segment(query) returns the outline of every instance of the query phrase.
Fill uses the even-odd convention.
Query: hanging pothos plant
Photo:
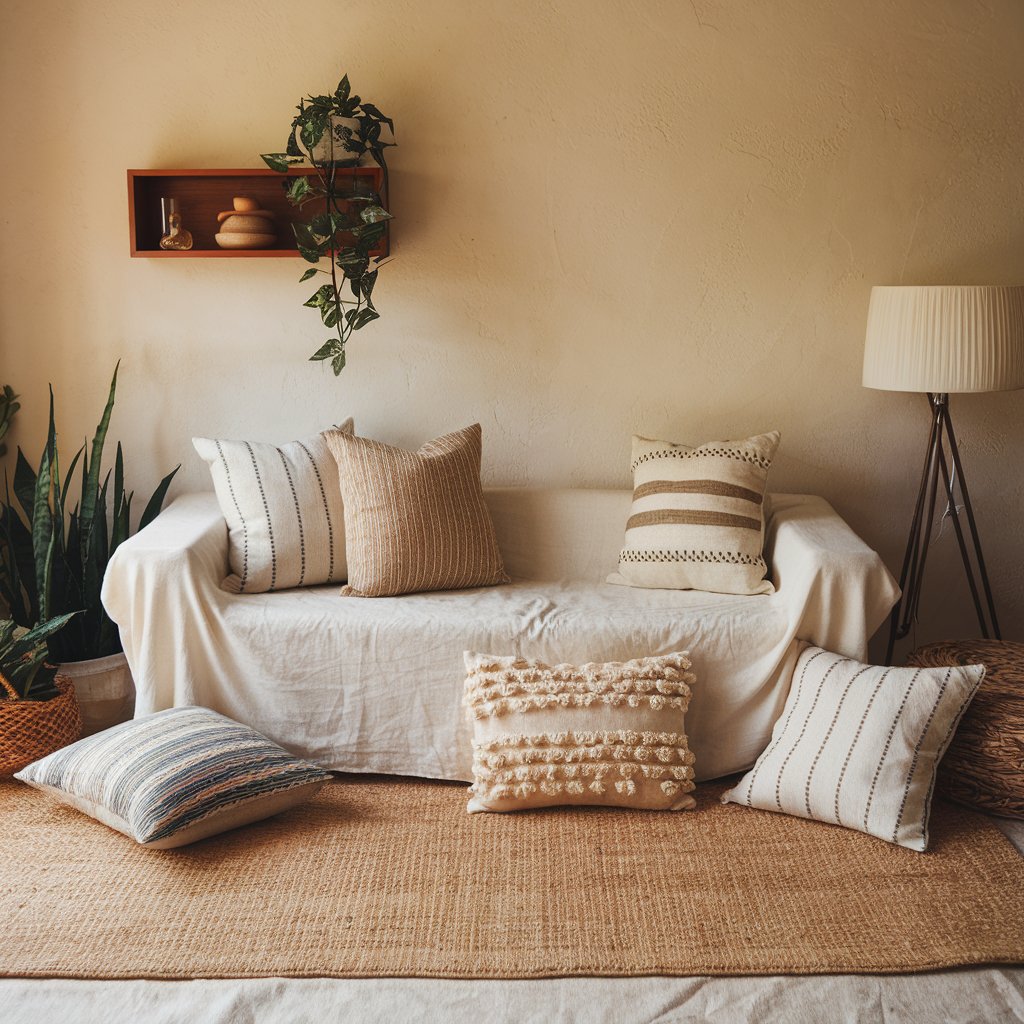
[[[335,331],[310,358],[312,362],[330,360],[335,376],[345,367],[347,342],[355,332],[379,317],[372,298],[380,258],[370,254],[384,237],[391,214],[384,207],[381,195],[368,186],[365,179],[344,169],[357,166],[368,153],[382,168],[385,195],[389,184],[384,149],[393,145],[394,122],[352,92],[346,74],[333,94],[304,97],[299,103],[284,153],[261,154],[262,159],[274,171],[287,174],[290,166],[308,158],[317,176],[291,176],[283,183],[289,201],[300,209],[312,204],[314,214],[309,220],[292,224],[300,255],[313,266],[305,271],[300,282],[325,274],[328,278],[303,305],[318,310],[324,326]],[[329,270],[319,265],[326,258]]]

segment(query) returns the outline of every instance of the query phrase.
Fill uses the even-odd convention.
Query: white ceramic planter
[[[333,162],[335,166],[376,166],[376,162],[368,151],[362,154],[352,153],[346,149],[346,129],[358,137],[359,119],[331,115],[331,132],[333,136]],[[311,153],[301,141],[300,132],[296,129],[294,135],[297,146],[301,152],[323,166],[331,165],[332,145],[331,134],[326,131]],[[394,135],[387,124],[381,124],[380,142],[394,144]]]
[[[295,129],[295,139],[299,149],[318,164],[326,166],[332,163],[336,166],[354,166],[360,162],[360,154],[346,150],[345,139],[346,130],[358,135],[359,123],[357,119],[337,116],[332,116],[330,120],[330,132],[326,131],[318,143],[309,150],[302,142],[299,130]],[[333,134],[333,162],[332,159],[332,132]]]
[[[133,717],[135,702],[135,685],[124,652],[107,657],[83,661],[63,663],[58,670],[72,679],[82,715],[82,736],[89,736]]]

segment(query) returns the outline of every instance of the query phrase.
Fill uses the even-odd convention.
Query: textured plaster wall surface
[[[897,569],[927,430],[925,399],[860,387],[863,330],[871,284],[1024,282],[1024,5],[1015,0],[777,0],[436,2],[307,0],[302,5],[228,0],[6,0],[0,69],[3,138],[0,375],[24,396],[13,439],[38,456],[52,381],[66,451],[94,426],[115,359],[123,368],[112,434],[125,441],[132,482],[146,492],[172,464],[185,463],[175,491],[210,486],[188,438],[200,434],[286,441],[353,413],[360,432],[406,446],[480,419],[488,482],[626,486],[632,432],[691,442],[780,428],[783,440],[771,487],[822,493]],[[258,166],[258,152],[282,148],[292,108],[302,93],[330,89],[347,68],[356,89],[396,119],[400,145],[393,157],[394,258],[377,283],[382,320],[357,338],[340,381],[304,358],[324,340],[294,260],[162,261],[128,258],[126,167]],[[953,407],[1007,634],[1024,640],[1024,468],[1024,393],[955,397]],[[973,632],[948,523],[936,547],[918,641]]]

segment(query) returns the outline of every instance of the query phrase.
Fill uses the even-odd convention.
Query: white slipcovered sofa
[[[864,661],[868,639],[888,613],[899,592],[882,562],[820,497],[775,494],[770,500],[765,550],[775,594],[740,597],[692,591],[644,590],[606,584],[605,577],[615,568],[631,500],[630,491],[509,489],[486,491],[511,585],[378,599],[342,598],[335,585],[251,595],[234,595],[220,588],[228,563],[227,527],[212,493],[179,496],[151,525],[118,547],[106,574],[102,599],[120,632],[137,688],[137,716],[186,703],[204,705],[251,726],[287,748],[330,769],[462,780],[471,779],[470,731],[461,708],[464,650],[574,662],[616,660],[689,649],[697,678],[687,722],[699,780],[748,768],[766,745],[786,697],[800,639]]]

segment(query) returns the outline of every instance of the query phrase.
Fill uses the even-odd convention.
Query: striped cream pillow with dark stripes
[[[779,433],[774,431],[739,441],[713,442],[697,447],[634,436],[632,451],[634,494],[617,572],[608,577],[610,583],[646,588],[687,589],[746,595],[771,593],[774,588],[765,578],[768,570],[762,554],[764,535],[764,498],[768,472],[779,442]]]
[[[221,587],[234,593],[257,593],[310,585],[343,582],[347,577],[344,515],[336,463],[322,434],[277,446],[267,443],[193,437],[193,446],[209,466],[217,498],[229,530],[229,573]],[[349,418],[337,430],[351,434],[354,422]]]
[[[337,462],[346,523],[349,577],[343,596],[380,597],[423,591],[460,589],[508,582],[488,508],[484,502],[480,476],[482,445],[479,423],[431,441],[413,452],[335,430],[324,434]]]
[[[799,656],[787,702],[766,749],[736,786],[723,794],[721,800],[845,826],[921,852],[927,848],[929,814],[938,765],[985,674],[984,665],[931,668],[893,668],[869,666],[809,645]]]

